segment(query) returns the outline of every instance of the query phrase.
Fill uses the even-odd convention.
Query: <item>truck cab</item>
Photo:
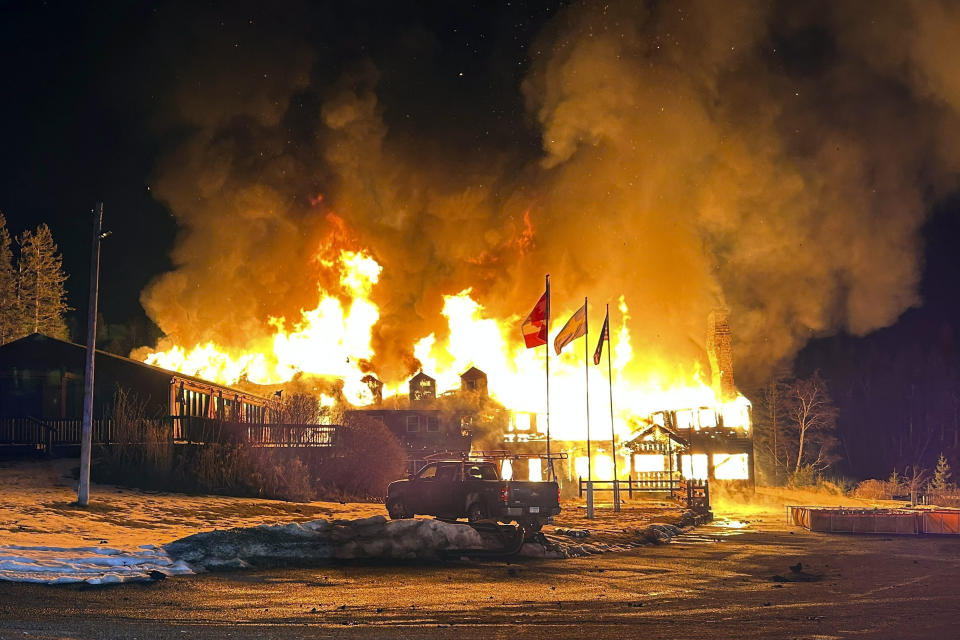
[[[389,514],[392,519],[412,517],[416,515],[429,515],[444,519],[466,518],[471,522],[490,520],[504,522],[517,522],[528,530],[537,530],[559,512],[559,486],[554,482],[503,481],[500,477],[498,464],[489,460],[477,460],[464,458],[432,461],[422,467],[417,473],[389,485],[385,502]]]

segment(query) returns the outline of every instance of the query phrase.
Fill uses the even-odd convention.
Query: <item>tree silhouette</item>
[[[817,370],[810,378],[797,378],[790,386],[787,396],[788,431],[791,435],[791,445],[795,448],[793,452],[793,472],[798,475],[805,467],[818,471],[824,469],[837,459],[835,451],[837,445],[836,432],[837,410],[831,399],[826,383]]]
[[[70,309],[66,303],[66,291],[64,285],[67,278],[62,269],[62,260],[49,228],[46,224],[41,224],[35,232],[26,231],[19,237],[20,251],[18,266],[19,275],[18,292],[21,320],[21,335],[37,333],[63,339],[67,338],[67,330],[63,315]]]
[[[16,339],[20,322],[20,310],[17,298],[16,283],[16,278],[13,266],[11,243],[11,239],[4,216],[0,213],[0,345]]]

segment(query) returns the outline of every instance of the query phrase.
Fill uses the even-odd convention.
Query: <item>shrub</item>
[[[364,416],[357,416],[344,422],[340,430],[336,456],[326,460],[319,466],[317,482],[322,492],[328,496],[340,499],[353,498],[367,499],[372,498],[382,498],[385,494],[387,485],[403,475],[406,459],[402,445],[381,421]]]
[[[852,492],[855,497],[872,500],[878,500],[883,499],[887,500],[891,499],[894,494],[892,488],[899,486],[887,481],[873,479],[869,479],[859,483]]]
[[[796,488],[813,486],[817,479],[817,472],[813,465],[804,465],[791,474],[787,483],[789,487]]]
[[[113,428],[112,443],[102,448],[101,469],[106,479],[123,483],[143,483],[151,485],[167,478],[172,468],[173,456],[172,427],[166,421],[148,418],[146,414],[147,400],[118,387],[113,396]]]

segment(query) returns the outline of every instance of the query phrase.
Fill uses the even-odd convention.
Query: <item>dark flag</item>
[[[608,309],[601,331],[597,346],[593,356],[593,361],[596,366],[600,364],[604,340],[609,344],[609,311]]]

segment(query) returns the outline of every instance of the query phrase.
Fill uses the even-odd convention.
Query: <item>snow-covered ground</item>
[[[387,522],[382,504],[318,502],[296,503],[269,500],[142,491],[106,485],[93,485],[89,507],[78,507],[71,470],[77,466],[77,460],[29,461],[0,461],[0,580],[47,582],[83,582],[95,584],[141,580],[205,570],[277,563],[316,562],[326,558],[435,559],[440,553],[456,549],[491,548],[496,542],[475,540],[476,532],[467,526],[422,519]],[[608,505],[598,504],[595,519],[586,520],[583,500],[565,500],[555,525],[543,528],[551,546],[524,545],[522,555],[542,557],[576,556],[620,550],[667,541],[679,532],[666,523],[681,522],[682,511],[675,503],[636,500],[616,514]],[[810,504],[823,503],[823,496],[769,494],[758,492],[747,505],[737,496],[722,507],[719,516],[731,517],[783,513],[783,504],[802,502]],[[851,502],[848,498],[837,497],[837,502]]]
[[[5,545],[0,547],[0,580],[59,584],[83,582],[98,585],[152,579],[162,576],[190,574],[194,571],[182,560],[173,560],[162,548],[146,545],[137,550],[122,550],[105,547],[58,547]]]
[[[177,575],[191,572],[186,564],[172,559],[162,548],[164,544],[204,531],[327,519],[355,519],[384,514],[383,505],[319,502],[302,504],[268,500],[141,491],[105,485],[92,485],[90,505],[85,508],[76,505],[76,485],[70,471],[78,465],[76,460],[59,459],[50,461],[21,460],[0,462],[0,580],[58,583],[79,582],[98,584],[150,579],[160,574]]]

